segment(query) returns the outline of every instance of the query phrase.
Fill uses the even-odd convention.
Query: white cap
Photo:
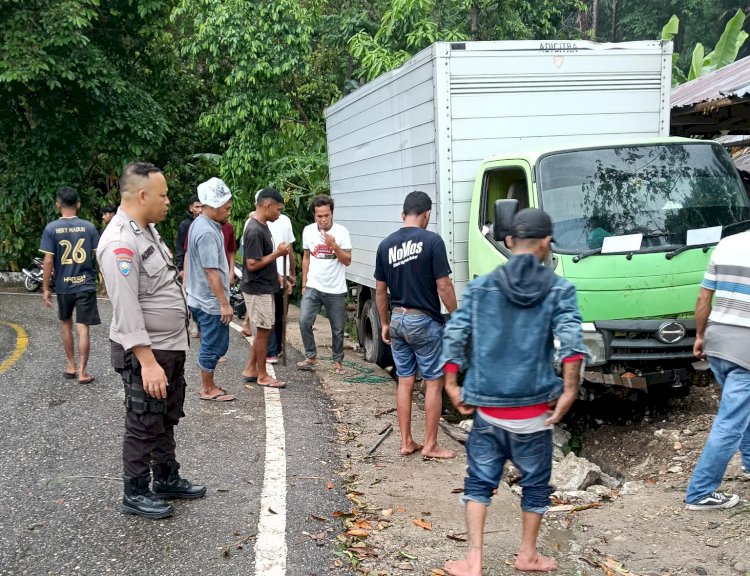
[[[197,189],[200,202],[205,205],[215,208],[221,207],[231,199],[232,195],[226,184],[220,178],[212,177],[209,180],[198,185]]]

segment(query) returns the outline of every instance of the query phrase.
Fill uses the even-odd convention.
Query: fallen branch
[[[380,439],[367,451],[366,456],[371,456],[385,440],[388,436],[392,433],[393,429],[392,425],[388,424],[390,425],[380,434]]]

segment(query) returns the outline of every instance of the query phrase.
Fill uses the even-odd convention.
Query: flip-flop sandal
[[[243,336],[247,337],[251,337],[252,335],[252,333],[248,331],[242,330],[242,332]]]
[[[268,383],[264,383],[256,382],[257,385],[261,387],[273,388],[280,389],[286,388],[286,383],[281,381],[274,380],[274,381]]]
[[[317,370],[317,362],[311,362],[308,360],[302,360],[304,361],[296,362],[296,366],[298,370],[313,371]]]
[[[95,377],[91,376],[93,377],[87,378],[89,379],[81,380],[79,378],[78,382],[81,384],[88,384],[95,381]]]
[[[224,402],[229,402],[237,399],[233,396],[229,395],[222,391],[214,395],[209,397],[200,396],[200,399],[205,401]]]
[[[77,373],[75,373],[63,372],[63,376],[65,379],[72,380],[77,378]]]
[[[334,373],[338,375],[344,375],[347,373],[346,369],[342,368],[336,368],[335,370],[334,368]]]
[[[257,381],[257,377],[255,376],[243,376],[243,378],[244,382],[249,383],[256,383]]]

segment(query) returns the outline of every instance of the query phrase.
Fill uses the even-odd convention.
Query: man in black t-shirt
[[[382,326],[382,340],[390,345],[399,381],[397,396],[397,412],[401,437],[400,454],[408,455],[422,448],[422,456],[434,458],[452,458],[455,453],[438,445],[437,434],[442,405],[443,373],[441,363],[443,320],[440,304],[441,300],[449,314],[454,311],[457,304],[444,242],[437,234],[426,230],[430,217],[432,202],[427,193],[415,191],[408,194],[404,202],[402,216],[404,226],[383,240],[377,250],[375,273],[376,285],[376,302]],[[418,368],[426,382],[425,403],[425,438],[423,447],[414,441],[411,432],[411,414],[412,394]],[[390,321],[388,306],[388,291],[390,291]]]
[[[246,227],[243,237],[243,274],[241,287],[245,301],[251,329],[254,333],[253,345],[250,349],[249,358],[242,375],[247,383],[276,388],[285,388],[285,383],[274,379],[267,373],[266,362],[269,335],[274,325],[274,295],[279,289],[276,259],[292,253],[292,246],[284,241],[274,251],[272,235],[266,222],[278,220],[284,204],[282,195],[275,188],[265,188],[256,196],[256,208]]]
[[[69,187],[60,187],[57,192],[57,207],[62,217],[46,225],[41,241],[40,251],[44,253],[43,276],[43,302],[48,307],[52,306],[49,282],[53,268],[55,273],[55,289],[58,307],[58,316],[61,323],[61,337],[67,360],[67,367],[63,375],[67,379],[77,379],[84,384],[92,382],[95,378],[86,371],[90,349],[89,326],[101,324],[97,306],[95,278],[93,259],[99,240],[99,235],[93,223],[76,217],[80,204],[77,191]],[[79,342],[79,364],[76,370],[72,328],[74,310]]]

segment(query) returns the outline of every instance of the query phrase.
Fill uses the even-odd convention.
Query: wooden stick
[[[380,439],[370,448],[366,454],[366,456],[371,456],[377,449],[393,431],[392,425],[389,426],[381,435]]]
[[[282,366],[287,367],[286,338],[287,319],[288,309],[288,278],[287,265],[288,257],[285,253],[283,257],[283,269],[284,273],[283,288],[283,307],[282,314],[281,337]]]

